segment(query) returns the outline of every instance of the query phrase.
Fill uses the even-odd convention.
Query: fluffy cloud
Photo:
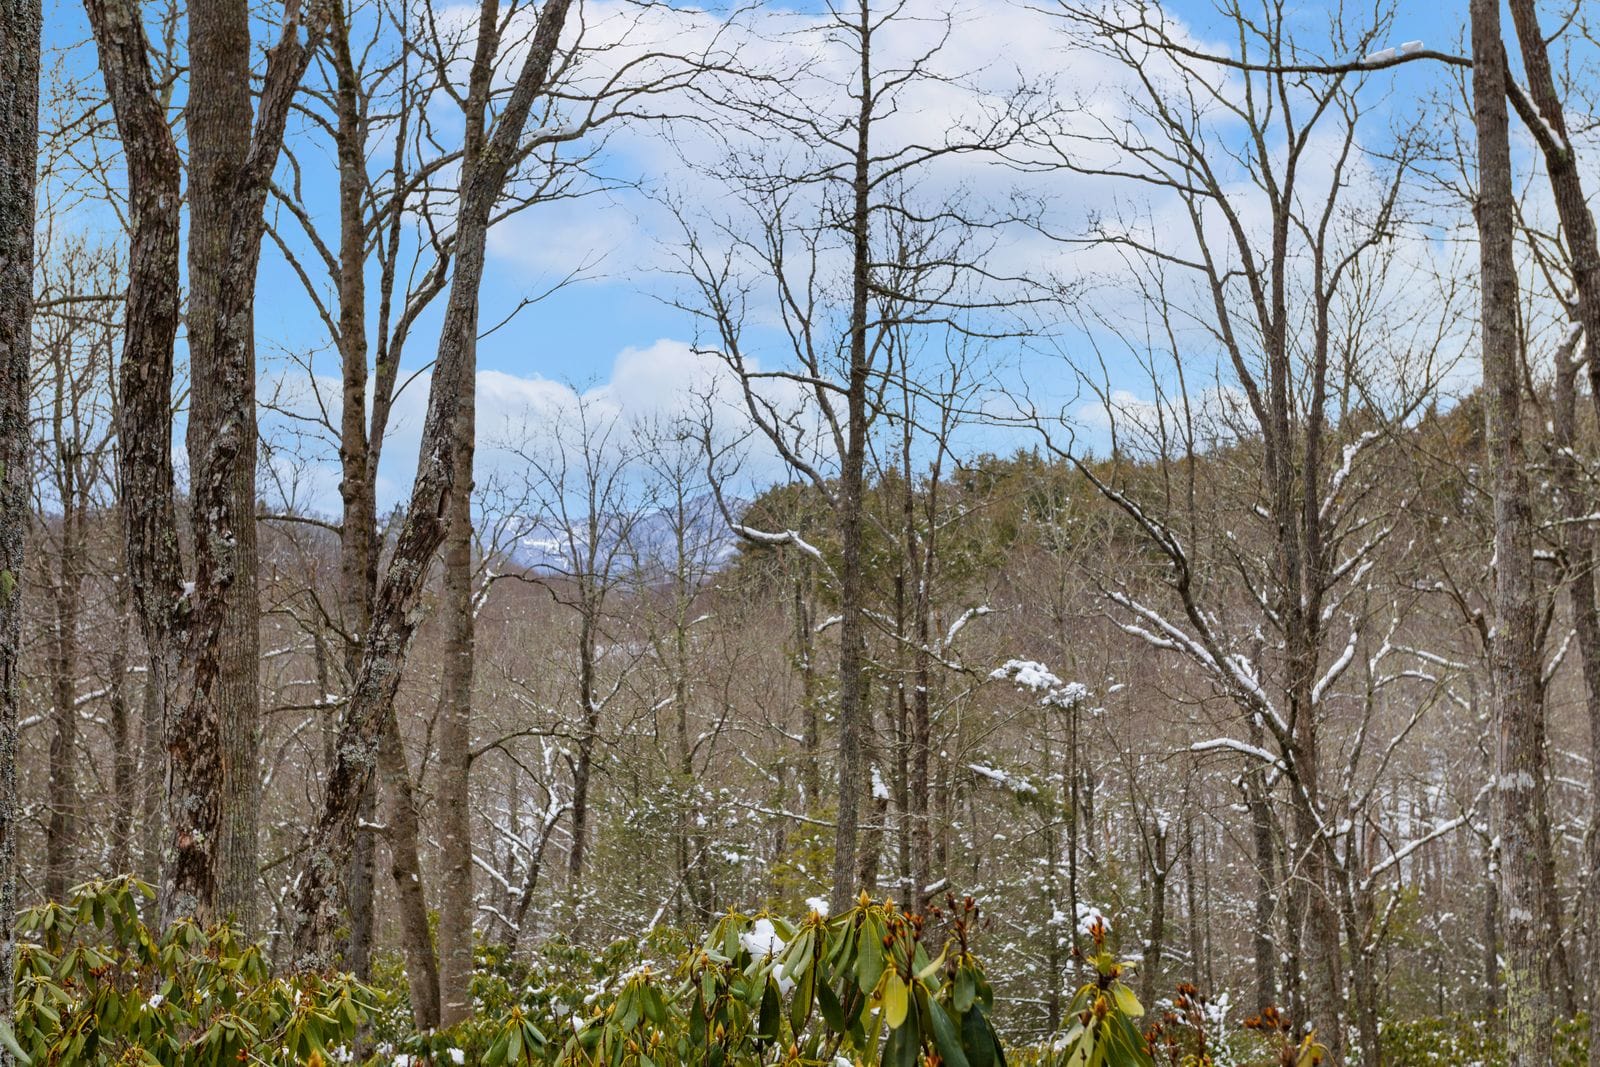
[[[625,435],[638,428],[709,419],[719,442],[738,441],[741,457],[734,478],[738,491],[783,477],[783,466],[768,442],[752,432],[734,376],[722,361],[679,340],[661,339],[643,348],[627,348],[616,356],[606,379],[585,387],[539,376],[521,376],[497,369],[479,370],[476,380],[478,438],[474,479],[481,485],[515,483],[521,479],[529,456],[547,456],[577,447],[580,416],[592,428],[615,423]],[[263,417],[263,437],[269,444],[261,488],[272,506],[289,506],[331,516],[339,510],[336,442],[330,428],[339,424],[338,381],[324,374],[307,375],[297,368],[278,372],[262,381],[261,395],[273,397],[272,410]],[[426,371],[409,378],[394,407],[380,465],[378,485],[380,509],[405,500],[414,473],[431,380]],[[793,387],[769,386],[766,394],[788,410],[803,407],[803,397]]]

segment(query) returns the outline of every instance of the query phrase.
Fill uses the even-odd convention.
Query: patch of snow
[[[755,921],[750,930],[740,935],[742,946],[754,956],[774,956],[783,949],[785,942],[778,934],[770,919],[762,918]]]
[[[983,764],[969,764],[967,769],[1007,789],[1020,796],[1032,796],[1037,794],[1037,790],[1033,784],[1022,778],[1010,774],[998,768]]]
[[[1087,937],[1092,936],[1093,929],[1098,922],[1105,932],[1109,933],[1112,926],[1109,920],[1099,908],[1092,905],[1080,902],[1077,906],[1077,930],[1080,935]]]
[[[990,678],[997,680],[1013,680],[1018,687],[1031,689],[1035,691],[1060,687],[1064,683],[1043,664],[1035,661],[1013,659],[1007,661],[1004,665],[991,672]]]

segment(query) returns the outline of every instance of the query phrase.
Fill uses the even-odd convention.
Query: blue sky
[[[491,387],[501,390],[510,379],[606,390],[617,372],[665,365],[655,353],[680,352],[696,336],[693,319],[665,302],[683,293],[682,284],[659,269],[678,237],[657,205],[639,192],[626,190],[581,201],[535,206],[494,238],[482,296],[482,321],[487,325],[579,263],[592,263],[589,275],[525,310],[480,346],[480,370],[498,374]],[[1096,86],[1072,83],[1083,75],[1076,57],[1041,36],[1038,18],[1010,0],[965,0],[965,19],[955,49],[992,49],[996,66],[1011,60],[1029,77],[1052,77],[1092,101]],[[261,268],[257,322],[262,375],[285,372],[281,354],[324,351],[318,370],[335,373],[326,338],[293,272],[268,241]],[[654,193],[700,194],[704,181],[641,130],[627,134],[600,161],[600,169],[619,181],[641,180]],[[1421,38],[1431,47],[1457,51],[1465,8],[1407,0],[1400,6],[1390,44]],[[1045,407],[1076,395],[1055,357],[1003,345],[995,353],[1003,378],[1028,384]],[[92,60],[81,5],[56,1],[47,10],[46,46],[61,50],[64,71],[84,77]],[[1126,208],[1139,193],[1063,178],[1056,222],[1067,230],[1110,203]],[[1381,109],[1397,116],[1412,112],[1415,99],[1446,82],[1439,68],[1417,64],[1386,74],[1371,98],[1389,94]],[[1211,4],[1177,0],[1167,8],[1201,40],[1215,39],[1223,23]],[[401,432],[387,454],[384,480],[391,495],[406,482],[414,454],[414,426]],[[1295,14],[1309,47],[1323,51],[1324,5],[1306,2]],[[414,369],[425,361],[441,301],[410,344],[407,365]],[[324,166],[307,189],[307,201],[332,213],[331,171]],[[1015,179],[961,176],[981,198],[998,193]],[[106,214],[79,209],[77,226],[110,231]],[[327,151],[302,130],[300,148],[308,163]],[[992,434],[976,436],[973,443],[1000,448],[1018,437]],[[773,477],[778,468],[756,462],[752,477]],[[670,387],[657,377],[649,383],[657,402]],[[1136,395],[1141,387],[1136,370],[1129,368],[1126,388]],[[326,484],[305,502],[327,504]],[[767,359],[781,360],[781,346],[771,346]],[[1028,243],[1021,239],[1014,254],[1024,257]],[[619,396],[639,393],[621,382]],[[794,9],[802,15],[816,7],[803,4]],[[716,200],[698,205],[715,212]]]

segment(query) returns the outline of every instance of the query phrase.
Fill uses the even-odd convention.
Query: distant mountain
[[[597,555],[612,556],[615,571],[663,571],[674,567],[679,552],[676,509],[655,508],[636,515],[616,514],[601,517]],[[581,526],[570,530],[554,524],[538,523],[525,530],[509,553],[513,563],[530,570],[552,573],[571,572],[587,550],[589,532]],[[715,570],[725,565],[737,552],[738,541],[711,495],[705,494],[688,502],[686,528],[683,532],[684,550],[697,565]],[[736,512],[744,507],[744,501],[729,502]]]

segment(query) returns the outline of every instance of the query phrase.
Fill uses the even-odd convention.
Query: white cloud
[[[583,386],[535,375],[523,376],[496,369],[479,370],[476,378],[477,448],[474,479],[479,483],[515,481],[525,457],[571,446],[575,419],[580,407],[592,424],[621,420],[630,424],[666,423],[685,418],[698,424],[708,411],[718,440],[745,439],[734,492],[782,478],[784,468],[769,443],[751,431],[734,375],[721,360],[676,339],[661,339],[643,348],[628,347],[616,356],[606,379]],[[337,449],[331,433],[308,431],[309,419],[337,424],[340,408],[338,382],[327,375],[308,376],[296,369],[278,371],[261,382],[261,396],[273,396],[277,413],[263,416],[263,436],[272,443],[268,466],[262,471],[262,490],[273,507],[289,505],[329,516],[339,511]],[[405,499],[415,468],[432,378],[425,372],[411,380],[394,405],[380,465],[378,487],[380,510]],[[773,383],[762,391],[790,410],[804,403],[796,387]]]

